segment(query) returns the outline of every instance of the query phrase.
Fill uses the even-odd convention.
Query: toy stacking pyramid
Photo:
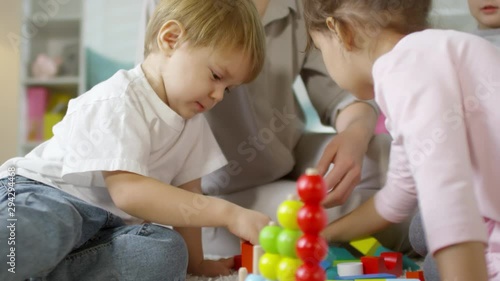
[[[315,169],[308,169],[304,175],[300,177],[297,183],[297,192],[300,197],[301,201],[291,196],[278,207],[277,214],[278,221],[281,226],[274,224],[267,225],[260,233],[259,242],[265,252],[259,260],[259,273],[268,280],[290,281],[294,280],[301,281],[322,281],[326,280],[325,270],[319,264],[326,256],[328,249],[326,242],[318,235],[326,225],[327,221],[326,213],[320,203],[326,195],[326,188],[322,178]]]

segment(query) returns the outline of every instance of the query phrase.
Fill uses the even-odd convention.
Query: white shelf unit
[[[39,86],[48,89],[48,99],[55,92],[63,92],[75,97],[83,93],[85,89],[85,53],[83,49],[83,0],[48,1],[30,0],[23,0],[23,21],[21,33],[22,41],[20,52],[21,56],[20,119],[20,130],[18,150],[18,155],[24,155],[45,140],[29,138],[28,97],[28,89]],[[73,58],[74,63],[67,64],[65,74],[62,67],[57,75],[51,78],[38,78],[32,76],[32,65],[39,54],[44,54],[52,58],[63,58],[64,49],[72,45],[77,51],[77,57]]]

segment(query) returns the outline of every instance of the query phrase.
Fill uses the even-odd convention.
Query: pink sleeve
[[[389,129],[394,139],[394,146],[392,150],[390,170],[386,187],[376,196],[376,206],[381,215],[391,221],[401,221],[404,216],[408,215],[417,194],[426,232],[429,249],[432,253],[444,247],[468,241],[487,241],[486,229],[475,198],[473,187],[473,175],[466,128],[463,122],[451,122],[450,114],[460,115],[462,121],[464,116],[462,91],[452,59],[442,53],[437,52],[433,54],[426,54],[426,58],[416,58],[412,64],[400,65],[384,65],[382,70],[387,72],[376,83],[376,89],[380,94],[381,108],[386,108]],[[407,58],[399,61],[412,61]]]
[[[407,162],[404,149],[402,145],[396,141],[393,141],[391,147],[389,166],[386,183],[385,187],[375,195],[375,206],[379,214],[387,220],[396,223],[401,222],[414,212],[417,204],[417,196],[415,188],[415,184]]]

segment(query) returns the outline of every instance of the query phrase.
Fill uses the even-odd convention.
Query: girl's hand
[[[213,260],[203,260],[196,268],[193,272],[188,273],[198,276],[212,277],[225,276],[230,275],[232,268],[234,264],[234,258],[225,258],[227,259]]]
[[[361,174],[364,156],[367,150],[368,144],[365,137],[357,132],[356,128],[348,128],[334,137],[325,149],[322,156],[317,165],[317,169],[322,176],[327,172],[331,164],[335,164],[333,168],[324,178],[328,190],[330,191],[322,204],[328,208],[345,203],[354,188],[361,181]]]
[[[270,218],[266,215],[256,211],[236,206],[234,211],[228,214],[229,222],[227,226],[230,232],[239,237],[243,240],[249,242],[254,245],[259,245],[259,236],[260,230],[264,227],[270,222]]]

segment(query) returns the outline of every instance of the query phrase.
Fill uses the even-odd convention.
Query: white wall
[[[104,56],[114,60],[129,63],[134,63],[135,61],[139,28],[139,22],[141,14],[142,0],[85,0],[84,4],[85,26],[84,34],[85,42],[85,47],[91,48]]]
[[[460,30],[465,31],[471,31],[476,28],[476,23],[474,19],[470,14],[468,7],[467,0],[439,0],[434,2],[433,12],[431,14],[431,18],[435,26],[439,28],[447,28]]]

